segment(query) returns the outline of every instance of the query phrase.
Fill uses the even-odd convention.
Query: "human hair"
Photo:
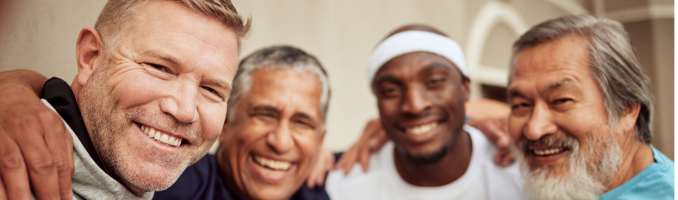
[[[604,102],[608,118],[608,122],[612,125],[617,124],[625,111],[635,104],[640,103],[640,109],[638,117],[635,123],[635,129],[638,139],[645,143],[651,143],[650,123],[652,119],[653,105],[653,98],[649,86],[649,81],[642,69],[631,45],[628,34],[620,23],[612,20],[585,15],[567,16],[547,21],[536,26],[523,35],[513,44],[513,56],[510,69],[512,74],[515,69],[516,56],[521,50],[561,38],[566,35],[576,35],[584,38],[587,43],[589,54],[589,64],[592,75],[603,92]]]
[[[327,73],[318,60],[313,56],[300,49],[294,47],[280,45],[282,46],[273,46],[257,50],[243,59],[239,64],[239,68],[235,76],[233,83],[233,88],[228,103],[228,113],[227,120],[232,120],[234,116],[234,112],[240,100],[249,93],[252,82],[251,73],[259,69],[278,69],[295,70],[299,72],[307,72],[315,74],[318,78],[322,89],[320,109],[321,109],[323,120],[323,128],[326,121],[328,106],[331,93]]]
[[[105,5],[95,24],[95,28],[101,36],[104,46],[105,53],[108,55],[117,46],[120,41],[120,37],[124,35],[130,30],[134,28],[134,21],[136,14],[143,5],[151,0],[109,0]],[[237,36],[238,50],[240,51],[242,44],[242,39],[249,32],[251,25],[251,17],[245,22],[241,16],[237,12],[230,0],[171,0],[174,2],[179,3],[203,15],[217,20],[233,30]]]

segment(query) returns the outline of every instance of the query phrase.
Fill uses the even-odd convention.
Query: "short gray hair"
[[[513,44],[513,55],[511,67],[511,74],[515,68],[515,57],[521,50],[561,38],[566,35],[576,35],[586,38],[590,55],[589,64],[593,76],[602,90],[609,123],[613,125],[618,123],[625,110],[636,103],[641,105],[638,118],[635,123],[635,128],[638,139],[645,143],[651,143],[650,123],[652,119],[653,105],[653,98],[649,86],[649,81],[642,69],[631,45],[629,37],[622,24],[612,20],[585,15],[567,16],[547,21],[536,26],[523,35]]]
[[[321,101],[320,107],[323,119],[323,128],[325,123],[331,91],[330,90],[327,73],[318,60],[313,56],[297,48],[289,46],[271,46],[273,47],[264,48],[256,51],[246,57],[241,61],[233,82],[233,88],[228,103],[228,113],[227,120],[232,120],[234,116],[234,110],[239,102],[245,95],[249,93],[252,82],[251,73],[261,68],[272,69],[280,69],[295,70],[299,72],[308,72],[317,75],[322,88]]]

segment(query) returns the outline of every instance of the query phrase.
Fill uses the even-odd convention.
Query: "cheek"
[[[201,126],[203,130],[203,137],[207,141],[213,141],[217,139],[222,130],[226,115],[224,107],[219,104],[211,102],[200,102],[203,106],[198,105],[199,116],[202,120],[201,121]]]
[[[108,83],[108,87],[111,87],[111,94],[116,97],[118,105],[123,108],[127,108],[145,104],[157,100],[162,96],[160,88],[163,88],[163,81],[149,76],[143,73],[136,73],[130,72],[124,76],[112,77]]]
[[[526,119],[523,119],[511,116],[510,118],[509,116],[508,127],[509,135],[511,136],[514,142],[518,142],[522,134],[522,130],[525,124]]]

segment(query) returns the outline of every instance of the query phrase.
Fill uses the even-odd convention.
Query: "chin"
[[[259,186],[264,188],[266,189],[264,189],[253,191],[248,191],[248,196],[252,199],[269,199],[274,200],[283,199],[288,199],[296,192],[296,188],[292,191],[289,191],[293,189],[288,189],[269,186]]]
[[[183,172],[186,167],[181,167],[186,164],[178,164],[181,166],[171,167],[172,168],[163,167],[152,164],[150,166],[141,164],[143,165],[139,165],[125,166],[114,171],[118,171],[119,175],[124,181],[137,188],[146,191],[159,191],[164,190],[168,188],[176,182],[176,181]]]

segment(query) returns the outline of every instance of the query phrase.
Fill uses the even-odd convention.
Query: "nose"
[[[276,153],[283,154],[289,151],[293,148],[294,144],[290,130],[289,122],[280,122],[275,130],[274,130],[268,134],[266,140],[268,144]]]
[[[177,82],[176,85],[178,85],[177,89],[168,91],[172,93],[169,98],[164,99],[161,103],[161,109],[162,111],[171,115],[176,118],[179,122],[186,123],[192,123],[198,120],[197,104],[196,103],[198,96],[198,87],[194,84],[188,84]]]
[[[529,121],[528,121],[524,131],[523,131],[526,138],[532,140],[537,140],[544,136],[551,134],[555,134],[558,129],[557,125],[553,121],[553,117],[547,105],[541,104],[537,104],[534,108],[530,117]]]
[[[409,114],[418,115],[424,111],[430,108],[431,103],[426,97],[424,93],[423,89],[417,88],[415,87],[406,91],[405,96],[402,103],[402,111]]]

